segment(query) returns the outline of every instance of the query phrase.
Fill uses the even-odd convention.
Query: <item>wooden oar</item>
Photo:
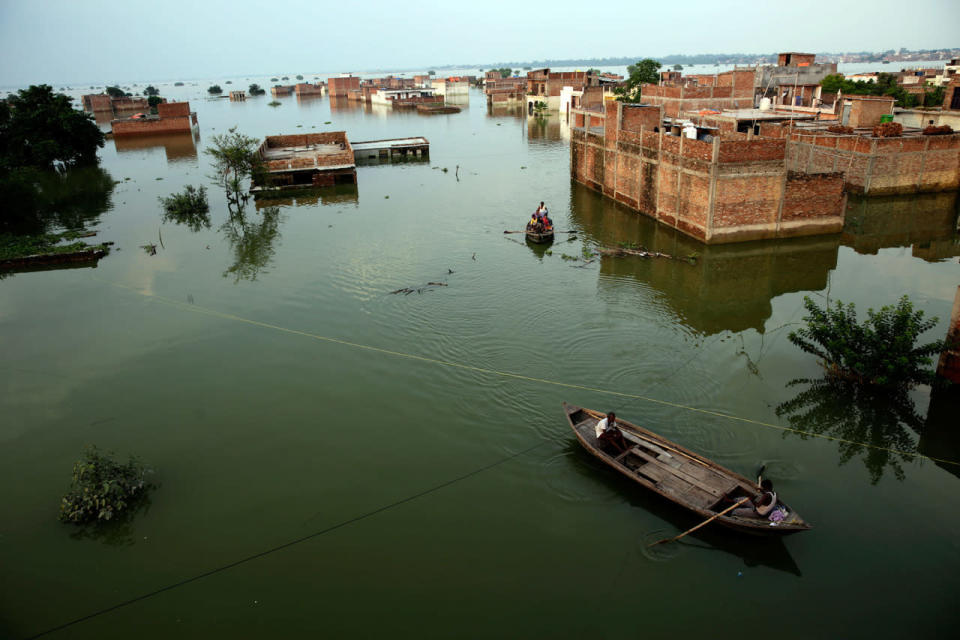
[[[704,526],[719,517],[750,500],[747,496],[729,507],[718,513],[696,526],[675,537],[662,539],[648,545],[650,547],[667,542],[675,541]]]

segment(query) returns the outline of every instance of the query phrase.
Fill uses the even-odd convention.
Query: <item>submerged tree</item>
[[[239,133],[234,126],[225,134],[214,135],[211,140],[212,144],[206,151],[212,158],[214,173],[211,177],[225,189],[230,206],[239,207],[246,198],[243,182],[247,179],[255,179],[261,176],[263,165],[257,152],[259,140]]]
[[[122,89],[118,86],[107,86],[105,89],[106,94],[114,98],[125,97],[131,95]]]
[[[160,92],[157,88],[152,85],[150,85],[144,90],[143,95],[146,96],[159,96]]]
[[[257,96],[265,94],[266,91],[257,84],[255,83],[249,85],[248,89],[248,93],[252,96]]]
[[[214,95],[223,93],[222,92],[222,88],[218,85],[213,85],[208,88],[208,93]]]
[[[803,299],[808,314],[804,319],[808,326],[789,333],[789,340],[806,352],[818,356],[830,376],[864,385],[884,387],[908,386],[920,383],[931,384],[936,378],[931,368],[932,356],[941,352],[947,347],[947,342],[942,339],[917,346],[919,336],[937,324],[938,318],[924,319],[924,311],[914,311],[908,296],[903,296],[894,307],[884,306],[878,311],[869,308],[867,320],[861,324],[857,321],[856,311],[852,303],[846,305],[838,301],[834,307],[820,308],[809,296]]]
[[[618,96],[617,100],[624,102],[636,103],[641,101],[641,86],[644,84],[657,84],[659,81],[659,70],[662,66],[660,62],[647,58],[637,62],[636,64],[627,66],[628,76],[624,87],[618,88],[614,91]]]
[[[100,452],[96,447],[92,446],[87,448],[82,459],[74,464],[71,490],[61,499],[60,516],[61,521],[77,524],[83,524],[95,521],[109,521],[135,505],[140,497],[146,493],[148,486],[144,478],[148,470],[135,458],[131,457],[127,463],[121,464],[114,460],[111,454]]]

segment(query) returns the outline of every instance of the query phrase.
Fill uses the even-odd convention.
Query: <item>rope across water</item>
[[[317,340],[372,352],[488,375],[502,377],[637,400],[768,428],[831,441],[845,443],[946,464],[960,466],[960,461],[951,460],[842,438],[803,430],[712,410],[700,408],[636,394],[547,379],[513,372],[499,370],[413,354],[321,335],[242,317],[193,304],[185,303],[118,283],[100,280],[106,283],[184,310]]]

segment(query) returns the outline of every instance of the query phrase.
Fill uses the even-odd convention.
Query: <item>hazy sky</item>
[[[689,0],[673,3],[629,1],[581,2],[526,0],[499,1],[373,0],[311,1],[179,0],[0,0],[0,85],[184,79],[236,75],[327,72],[417,68],[459,63],[479,64],[552,58],[667,55],[673,53],[880,50],[903,47],[914,49],[960,46],[960,0],[902,0],[836,1],[820,4],[731,0]]]

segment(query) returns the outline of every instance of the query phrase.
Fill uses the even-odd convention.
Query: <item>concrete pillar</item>
[[[942,352],[937,369],[937,374],[951,381],[956,384],[960,384],[960,285],[958,287],[951,315],[951,319],[947,335],[947,340],[953,342],[952,347]]]

